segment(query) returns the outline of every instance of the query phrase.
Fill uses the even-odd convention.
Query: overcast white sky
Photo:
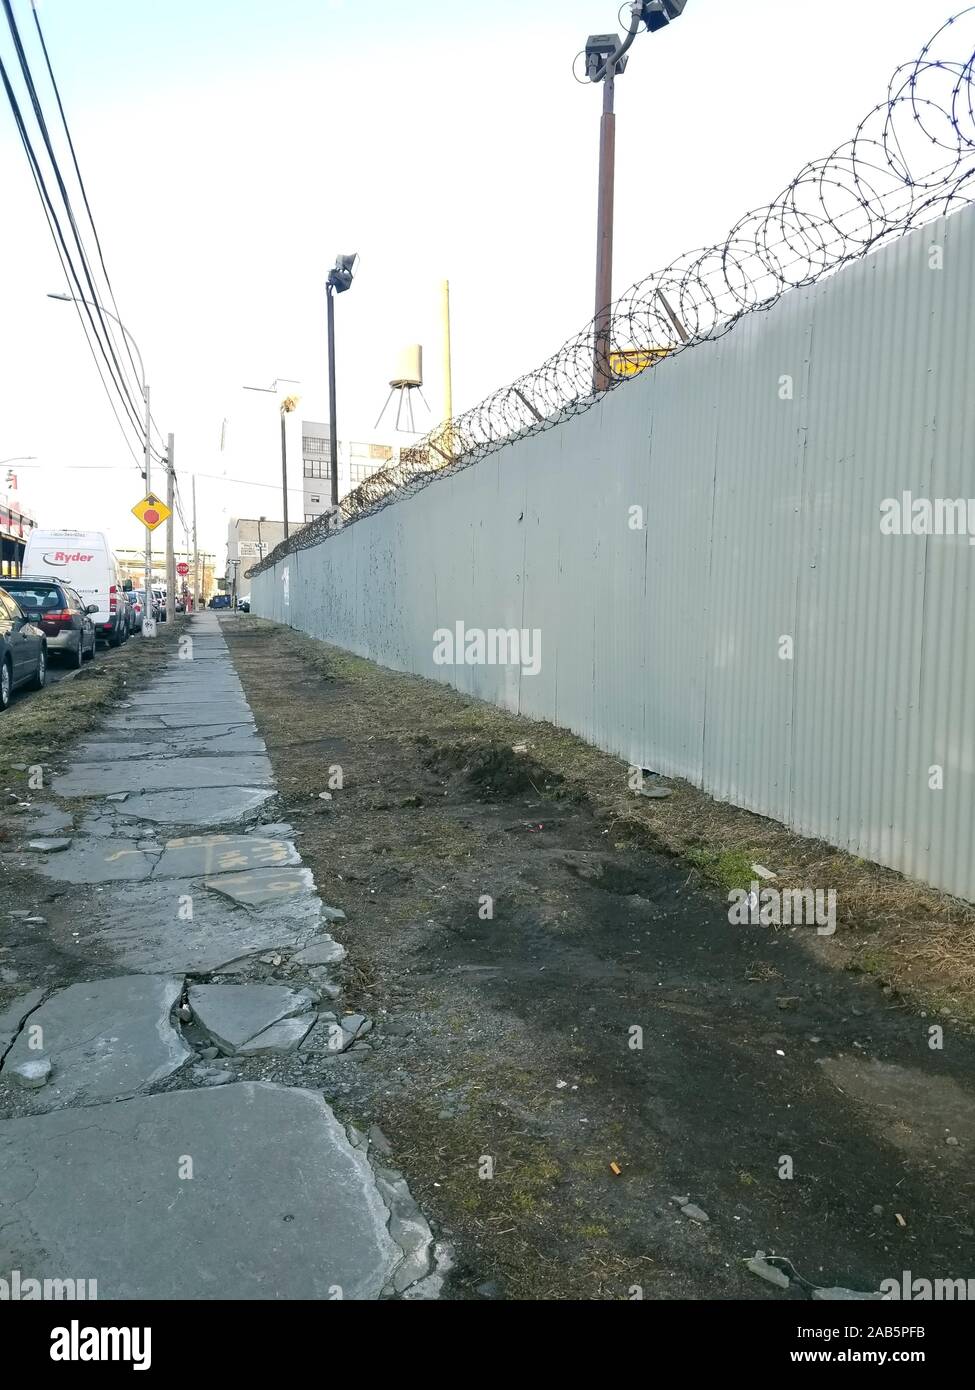
[[[340,437],[371,432],[399,349],[413,340],[425,345],[429,405],[440,416],[438,285],[449,276],[452,292],[455,408],[461,410],[550,354],[592,316],[599,91],[573,82],[571,63],[589,33],[621,29],[618,0],[497,0],[481,5],[434,0],[41,0],[39,8],[123,319],[143,350],[158,426],[175,434],[184,498],[196,471],[201,547],[223,553],[229,516],[280,516],[280,460],[275,399],[240,389],[284,376],[301,379],[299,417],[327,418],[323,279],[337,252],[360,252],[357,283],[338,303]],[[746,209],[770,200],[802,164],[844,140],[886,91],[888,78],[949,15],[954,0],[689,0],[685,16],[665,33],[639,39],[619,85],[615,293],[688,248],[718,240]],[[119,547],[141,544],[142,529],[129,513],[143,486],[105,398],[73,308],[44,298],[65,283],[6,102],[0,109],[3,305],[0,345],[0,456],[37,454],[40,468],[17,467],[21,500],[43,525],[105,529]],[[28,0],[14,2],[38,83],[43,71]],[[301,467],[295,447],[290,508],[301,515]],[[0,54],[10,69],[15,53],[0,16]],[[57,111],[41,83],[49,120]]]

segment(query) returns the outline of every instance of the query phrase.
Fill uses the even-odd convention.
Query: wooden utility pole
[[[193,582],[194,586],[193,599],[193,611],[195,612],[200,602],[200,583],[197,526],[196,495],[195,473],[192,479],[192,500],[193,522],[192,526],[193,546]]]
[[[167,623],[175,620],[175,596],[176,578],[174,544],[175,512],[174,487],[174,434],[168,434],[166,471],[167,477],[167,505],[171,513],[167,523],[166,546],[166,613]]]

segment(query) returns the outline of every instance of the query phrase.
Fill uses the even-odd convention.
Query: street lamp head
[[[47,295],[48,298],[65,302],[72,302],[72,296],[66,293],[60,292],[52,292]]]
[[[656,32],[665,27],[672,21],[680,17],[685,8],[686,0],[643,0],[643,11],[642,18],[646,24],[649,32]]]
[[[594,82],[600,79],[600,73],[604,77],[607,60],[620,48],[622,42],[618,34],[597,34],[589,36],[585,44],[586,72],[589,80]],[[624,71],[628,61],[628,55],[623,55],[615,64],[615,74],[619,75]]]
[[[355,252],[349,255],[339,255],[336,259],[335,265],[329,273],[327,282],[330,288],[339,293],[346,291],[351,286],[359,258]]]

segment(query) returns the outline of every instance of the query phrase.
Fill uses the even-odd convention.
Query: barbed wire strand
[[[662,359],[721,338],[746,315],[770,310],[786,292],[814,284],[896,237],[975,202],[975,8],[974,4],[945,21],[913,61],[900,66],[891,78],[886,98],[862,120],[853,138],[824,158],[806,164],[772,203],[742,216],[722,244],[690,252],[632,286],[611,307],[610,342],[599,349],[617,362],[617,354],[646,354],[644,370],[652,370]],[[489,395],[475,407],[441,424],[416,443],[400,449],[399,458],[364,480],[340,502],[340,519],[326,513],[293,533],[247,574],[258,574],[289,554],[321,543],[340,529],[433,482],[480,460],[517,439],[545,431],[589,409],[604,397],[592,389],[596,344],[593,320],[540,366]],[[610,373],[610,389],[616,389],[631,376]]]

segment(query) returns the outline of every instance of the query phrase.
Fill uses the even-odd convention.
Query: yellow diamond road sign
[[[171,517],[171,509],[153,494],[149,494],[131,509],[133,513],[149,531],[153,531]]]

